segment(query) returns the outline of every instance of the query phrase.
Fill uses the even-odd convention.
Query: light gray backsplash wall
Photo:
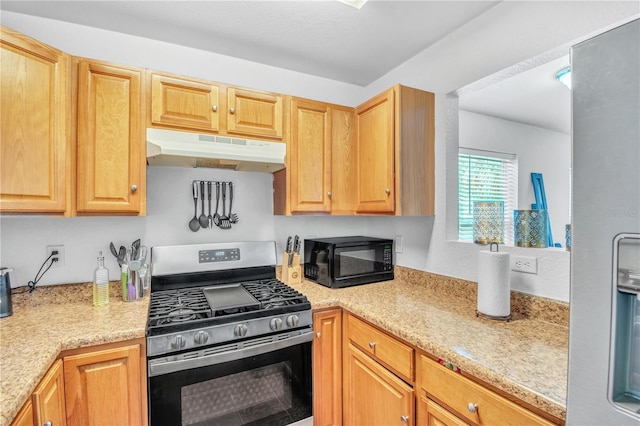
[[[421,269],[425,269],[433,217],[409,217],[405,218],[375,217],[302,216],[286,217],[273,215],[272,175],[265,173],[236,172],[217,169],[147,166],[147,217],[84,217],[62,218],[35,216],[0,216],[0,265],[14,268],[12,283],[13,287],[23,286],[34,277],[45,258],[47,245],[65,245],[65,265],[49,269],[39,284],[44,285],[91,281],[98,253],[102,251],[112,280],[117,279],[119,272],[116,260],[109,252],[109,243],[113,242],[116,246],[129,245],[139,237],[146,246],[242,241],[275,240],[279,264],[282,260],[282,253],[288,235],[298,235],[302,238],[356,235],[362,235],[391,238],[401,234],[404,238],[403,253],[396,254],[396,264]],[[213,229],[202,229],[197,232],[189,231],[188,224],[194,213],[192,193],[190,184],[192,180],[232,181],[234,185],[234,199],[233,208],[241,220],[229,230]],[[202,205],[198,201],[198,215]]]

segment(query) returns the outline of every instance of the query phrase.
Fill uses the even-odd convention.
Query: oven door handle
[[[264,344],[260,344],[220,353],[198,357],[175,360],[175,357],[160,358],[148,361],[148,376],[152,377],[195,368],[210,366],[266,353],[304,343],[313,341],[313,331],[309,329],[304,331],[298,335],[281,340],[272,341]]]

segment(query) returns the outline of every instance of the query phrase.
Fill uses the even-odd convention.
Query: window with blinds
[[[458,225],[459,241],[473,241],[473,201],[502,201],[504,205],[504,232],[505,244],[513,246],[513,211],[517,205],[517,184],[518,169],[517,160],[514,154],[499,153],[465,148],[460,148],[458,160],[458,180],[459,184],[458,193],[459,202],[458,215]]]

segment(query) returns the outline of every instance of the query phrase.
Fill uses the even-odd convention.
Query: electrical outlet
[[[395,252],[398,253],[403,253],[403,243],[404,241],[403,236],[396,236],[395,239]]]
[[[64,245],[51,245],[46,247],[46,255],[47,259],[52,253],[52,252],[57,251],[57,254],[53,255],[51,259],[57,258],[58,260],[54,262],[52,268],[62,268],[65,264],[65,250]]]
[[[511,270],[521,272],[533,274],[537,274],[537,258],[533,257],[519,256],[511,256]]]

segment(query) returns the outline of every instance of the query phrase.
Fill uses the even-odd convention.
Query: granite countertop
[[[465,372],[538,408],[561,419],[565,419],[566,403],[568,329],[568,305],[512,293],[513,320],[509,322],[494,321],[475,317],[475,284],[400,267],[396,267],[396,280],[342,289],[331,289],[306,281],[293,287],[307,296],[314,309],[335,306],[340,306],[377,325],[418,348],[454,364]],[[119,283],[112,285],[110,305],[99,308],[92,307],[91,284],[72,284],[38,288],[33,294],[14,295],[14,315],[0,320],[0,426],[9,424],[61,351],[83,347],[144,337],[149,297],[132,303],[123,302],[117,295]]]
[[[314,308],[340,306],[438,358],[450,362],[465,372],[564,421],[566,413],[567,366],[568,356],[568,304],[512,292],[511,305],[513,318],[509,323],[475,317],[477,286],[473,283],[404,268],[396,267],[396,280],[341,289],[330,289],[308,281],[292,286],[307,296]]]
[[[148,307],[149,297],[132,302],[124,302],[118,295],[120,283],[112,283],[110,304],[104,307],[93,307],[92,302],[92,284],[75,284],[38,287],[33,293],[17,294],[12,295],[13,315],[0,319],[0,425],[4,426],[10,423],[58,356],[61,351],[144,337]]]

